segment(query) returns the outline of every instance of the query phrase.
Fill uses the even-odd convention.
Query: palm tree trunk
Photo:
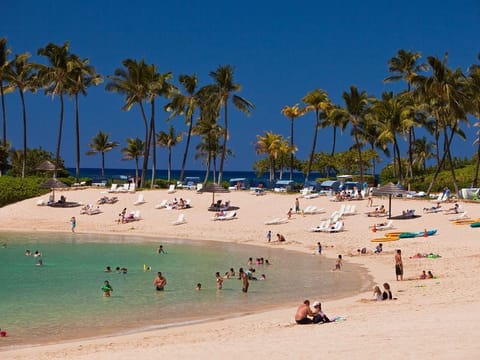
[[[362,185],[364,181],[363,164],[362,154],[359,141],[358,139],[358,135],[356,129],[355,130],[354,135],[358,153],[359,160],[360,174],[360,182]]]
[[[313,161],[313,157],[314,157],[317,139],[318,134],[319,116],[319,112],[317,109],[315,112],[315,121],[314,134],[312,148],[310,154],[305,177],[305,179],[306,183],[309,179],[310,172]]]
[[[152,190],[154,187],[155,180],[156,164],[156,158],[157,160],[156,153],[156,139],[155,118],[155,104],[154,97],[151,102],[151,109],[150,130],[150,138],[152,142],[152,155],[151,186]]]
[[[270,156],[270,181],[273,181],[275,177],[275,158],[272,156]]]
[[[105,154],[102,150],[101,155],[101,162],[102,160],[101,167],[101,174],[103,178],[105,176],[104,172],[105,164]]]
[[[206,172],[203,184],[206,185],[206,184],[208,180],[210,169],[210,160],[208,156],[207,161],[206,168]]]
[[[141,178],[140,187],[144,187],[145,183],[146,174],[148,169],[149,151],[150,150],[149,133],[149,129],[143,105],[140,101],[139,104],[141,111],[142,118],[144,122],[145,130],[145,138],[144,155]]]
[[[75,96],[75,123],[76,145],[76,181],[79,182],[80,174],[80,136],[79,115],[79,108],[78,97],[78,93],[76,93]]]
[[[451,145],[449,145],[446,150],[447,152],[447,158],[449,162],[452,176],[453,186],[454,184],[455,194],[457,194],[458,196],[459,192],[458,185],[455,172],[454,165],[451,157],[450,146]],[[452,133],[453,133],[456,126],[456,124],[452,129]]]
[[[293,172],[294,162],[294,158],[293,151],[290,155],[290,180],[293,180]],[[294,120],[292,117],[291,122],[291,146],[293,150],[293,148],[294,140],[293,142],[294,136]]]
[[[3,78],[0,78],[0,93],[2,105],[2,117],[3,135],[2,142],[5,147],[6,147],[7,143],[7,128],[6,111],[4,95]]]
[[[139,165],[138,156],[136,156],[135,159],[135,186],[137,186],[139,174]]]
[[[168,149],[168,161],[167,178],[169,183],[170,183],[171,175],[171,159],[172,155],[171,146],[169,146]]]
[[[478,143],[477,150],[477,159],[476,159],[474,175],[471,185],[471,187],[477,187],[478,181],[478,176],[480,164],[480,136],[478,137],[477,138]]]
[[[336,137],[337,127],[335,126],[333,126],[333,139],[331,155],[333,157],[335,153],[336,141]]]
[[[228,98],[226,98],[224,104],[224,123],[225,127],[224,130],[224,134],[222,154],[220,161],[220,166],[218,176],[218,184],[220,184],[222,180],[223,171],[225,158],[226,156],[227,148],[228,128],[228,118],[227,116],[228,112],[227,110]]]
[[[439,173],[443,167],[447,155],[447,151],[444,151],[444,153],[440,161],[437,165],[434,175],[429,186],[427,190],[427,195],[429,194],[432,188],[434,183],[435,183]],[[454,133],[453,128],[449,138],[448,140],[447,138],[448,143],[448,147],[449,147],[454,135]]]
[[[60,92],[59,96],[61,105],[60,114],[58,133],[56,152],[55,168],[54,173],[54,177],[56,177],[58,169],[60,165],[60,154],[62,135],[63,123],[64,109],[64,105],[63,92]]]
[[[22,172],[22,178],[26,177],[25,176],[26,169],[27,155],[27,119],[25,103],[24,95],[23,91],[19,88],[19,91],[22,105],[23,121],[23,151]]]
[[[396,137],[394,137],[394,145],[396,150],[395,153],[397,154],[398,170],[398,180],[401,181],[403,180],[403,174],[401,162],[401,158],[400,151],[398,143],[396,139]]]
[[[185,149],[183,157],[179,181],[183,181],[186,164],[190,142],[193,126],[193,116],[191,116],[189,120],[189,125]]]

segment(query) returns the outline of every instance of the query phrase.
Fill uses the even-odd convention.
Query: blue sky
[[[142,59],[157,65],[160,72],[172,71],[176,79],[181,74],[197,74],[201,86],[210,82],[209,73],[220,65],[231,64],[236,68],[235,80],[243,86],[240,95],[255,103],[256,109],[249,118],[232,109],[229,120],[231,135],[229,146],[236,154],[226,162],[225,170],[251,170],[256,157],[253,145],[257,135],[269,130],[289,137],[291,124],[280,112],[284,106],[299,103],[302,97],[315,88],[325,89],[336,104],[343,104],[341,96],[352,84],[372,95],[380,96],[383,91],[400,90],[404,85],[383,84],[382,80],[388,75],[388,61],[400,49],[421,51],[424,57],[431,55],[442,57],[445,52],[449,52],[449,66],[465,69],[473,63],[478,63],[480,24],[480,4],[478,0],[408,1],[400,2],[364,0],[322,1],[145,1],[138,3],[127,1],[32,1],[16,0],[3,7],[0,36],[6,36],[13,53],[31,52],[33,61],[42,61],[36,55],[37,50],[50,42],[61,44],[69,40],[71,52],[87,58],[103,76],[111,75],[125,58]],[[134,108],[129,112],[122,112],[123,97],[104,91],[104,84],[92,89],[80,103],[82,153],[87,152],[90,139],[100,130],[110,133],[112,139],[124,144],[127,137],[143,136],[144,130],[138,109]],[[38,93],[27,96],[28,128],[28,145],[55,151],[59,112],[59,101]],[[22,147],[21,109],[18,94],[9,94],[7,100],[8,135],[16,148]],[[306,159],[311,146],[314,121],[313,113],[295,121],[295,139],[300,159]],[[62,155],[67,166],[74,166],[73,102],[66,102]],[[474,129],[466,129],[468,139],[455,145],[456,155],[470,157],[473,153]],[[121,154],[118,148],[106,155],[106,167],[134,167],[134,162],[120,161]],[[332,130],[321,130],[316,151],[330,151]],[[100,156],[82,155],[82,167],[100,167]],[[179,168],[184,147],[183,142],[174,149],[173,168]],[[353,143],[348,131],[339,138],[339,150],[345,150]],[[166,130],[165,114],[158,113],[156,130]],[[158,168],[166,168],[166,150],[159,149]],[[193,160],[193,150],[187,168],[202,169],[201,162]],[[179,130],[185,121],[179,117],[172,122]]]

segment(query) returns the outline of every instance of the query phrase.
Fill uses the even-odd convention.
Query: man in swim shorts
[[[162,274],[161,272],[158,272],[156,277],[155,278],[153,283],[155,286],[157,291],[163,291],[166,284],[167,284],[167,280],[166,279]]]
[[[395,266],[396,280],[403,280],[403,263],[401,255],[401,250],[399,249],[397,249],[395,256]]]
[[[244,272],[243,268],[240,268],[239,271],[239,277],[242,281],[242,292],[248,292],[249,282],[248,275]]]
[[[310,308],[310,302],[309,300],[305,300],[298,308],[296,313],[295,316],[295,320],[297,324],[312,324],[313,320],[309,317],[313,317],[314,315]]]

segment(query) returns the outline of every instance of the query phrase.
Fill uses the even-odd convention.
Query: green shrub
[[[39,186],[45,182],[45,178],[37,177],[20,178],[8,176],[2,176],[0,179],[0,207],[13,203],[48,193],[51,189],[44,189]]]

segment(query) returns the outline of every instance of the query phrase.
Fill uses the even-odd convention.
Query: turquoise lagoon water
[[[197,321],[238,315],[297,303],[305,298],[322,299],[349,295],[364,286],[367,276],[363,271],[332,272],[333,262],[324,258],[276,249],[224,243],[169,240],[155,241],[139,237],[72,234],[10,234],[0,234],[0,244],[6,243],[8,247],[0,248],[0,328],[8,332],[8,336],[0,339],[0,346],[46,343],[70,339],[122,333],[144,329],[158,328]],[[246,268],[248,257],[265,257],[273,264],[255,266],[257,275],[266,274],[267,281],[252,281],[248,294],[241,293],[241,282],[236,279],[225,279],[222,291],[216,291],[215,272],[223,274],[232,267],[237,271],[240,266]],[[157,270],[166,276],[168,283],[165,292],[156,292],[152,284]],[[105,279],[109,280],[114,290],[110,298],[103,298],[100,289]],[[24,255],[26,249],[42,252],[43,266],[36,266],[37,258]],[[128,268],[128,274],[104,273],[107,264],[114,269],[118,266]],[[156,254],[158,243],[163,244],[167,254]],[[144,263],[152,267],[153,272],[143,271]],[[194,291],[197,283],[202,283],[202,291]]]

